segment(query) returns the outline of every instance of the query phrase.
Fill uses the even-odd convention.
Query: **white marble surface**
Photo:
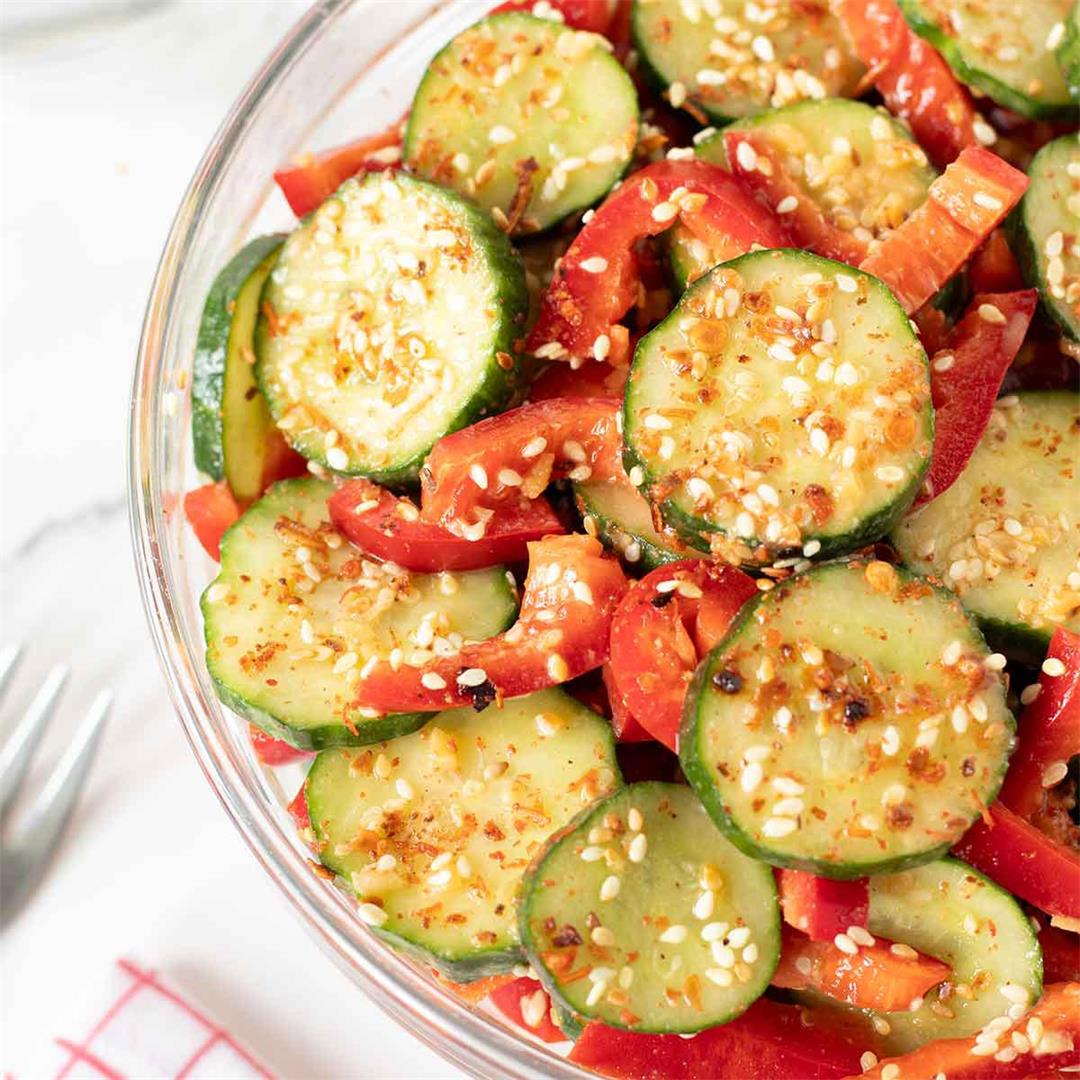
[[[127,399],[141,315],[171,214],[205,145],[227,107],[271,46],[303,9],[302,0],[169,0],[132,17],[115,16],[98,22],[41,29],[41,13],[68,0],[37,0],[34,34],[4,34],[0,52],[0,640],[23,639],[30,645],[15,692],[0,720],[5,729],[45,669],[60,660],[74,668],[68,703],[41,749],[39,766],[48,764],[94,687],[108,683],[117,691],[117,706],[78,817],[37,896],[0,941],[0,1072],[25,1080],[46,1076],[52,1036],[80,1036],[77,1021],[115,957],[127,955],[163,972],[210,1010],[280,1076],[302,1078],[448,1078],[460,1075],[383,1016],[324,958],[235,833],[195,764],[167,699],[139,608],[129,552],[123,498]]]

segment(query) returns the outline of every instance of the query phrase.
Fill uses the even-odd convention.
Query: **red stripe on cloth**
[[[71,1057],[60,1076],[65,1075],[75,1063],[80,1061],[93,1067],[107,1080],[125,1080],[124,1075],[114,1070],[84,1046],[76,1044],[64,1039],[57,1038],[55,1042],[70,1053]]]
[[[174,1080],[186,1080],[194,1067],[202,1058],[222,1037],[221,1032],[215,1031],[209,1037],[183,1066],[177,1074]]]

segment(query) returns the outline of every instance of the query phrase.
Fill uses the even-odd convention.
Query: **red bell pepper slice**
[[[287,807],[287,811],[295,822],[297,828],[301,830],[308,829],[311,825],[308,806],[306,800],[305,784],[301,786],[297,793]]]
[[[309,751],[300,750],[283,741],[267,734],[253,724],[249,724],[249,738],[257,757],[265,764],[273,766],[281,765],[312,756]]]
[[[1051,925],[1043,918],[1035,917],[1035,922],[1039,924],[1039,941],[1043,957],[1043,976],[1045,982],[1080,982],[1080,935]]]
[[[936,959],[924,955],[902,956],[891,952],[891,942],[878,939],[874,945],[860,945],[854,955],[843,951],[831,941],[815,941],[788,927],[784,927],[780,962],[772,980],[774,986],[787,989],[811,989],[853,1007],[887,1011],[907,1010],[912,1002],[949,976],[952,968]]]
[[[558,398],[587,398],[594,397],[611,398],[623,395],[629,369],[626,365],[617,367],[604,362],[591,361],[578,368],[562,363],[553,363],[531,384],[528,394],[529,401],[534,402]]]
[[[872,1068],[859,1074],[858,1080],[881,1080],[885,1077],[916,1078],[947,1076],[949,1080],[1003,1080],[1007,1078],[1060,1077],[1062,1069],[1080,1064],[1080,983],[1055,983],[1044,988],[1043,995],[1033,1009],[1015,1021],[996,1037],[997,1051],[974,1053],[977,1036],[932,1041],[903,1056],[882,1059]],[[1020,1050],[1013,1040],[1014,1034],[1021,1037]],[[1036,1045],[1030,1037],[1033,1031],[1040,1036]]]
[[[1052,671],[1060,663],[1063,669],[1060,674],[1051,675],[1044,670],[1040,672],[1038,696],[1026,706],[1018,726],[1018,741],[999,797],[1001,802],[1016,814],[1029,819],[1043,807],[1046,790],[1060,782],[1069,759],[1080,753],[1080,634],[1059,626],[1052,636],[1047,656]]]
[[[220,561],[220,545],[222,537],[227,530],[240,516],[240,509],[228,486],[224,481],[202,486],[185,494],[183,502],[184,513],[201,545],[213,559]]]
[[[472,526],[483,536],[492,513],[505,501],[537,498],[551,481],[568,476],[572,479],[607,478],[622,474],[621,457],[622,444],[617,419],[622,402],[614,398],[560,398],[533,403],[481,421],[441,439],[433,448],[421,471],[423,517],[469,539]]]
[[[845,881],[824,878],[805,871],[782,869],[777,872],[782,912],[785,922],[817,941],[831,941],[852,926],[867,927],[869,900],[868,878]]]
[[[798,1007],[759,997],[746,1012],[729,1023],[704,1030],[688,1039],[680,1036],[634,1033],[596,1023],[588,1024],[569,1055],[571,1061],[618,1080],[777,1080],[784,1077],[811,1080],[846,1077],[861,1072],[860,1057],[873,1043],[873,1036],[862,1034],[862,1029],[832,1010]]]
[[[968,147],[930,186],[927,200],[883,240],[859,266],[888,284],[908,313],[918,309],[963,266],[992,230],[997,227],[1023,194],[1029,182],[1026,176],[986,149]]]
[[[497,987],[488,998],[499,1012],[513,1023],[546,1043],[567,1042],[568,1038],[550,1018],[551,1006],[549,997],[539,982],[531,978],[521,977]]]
[[[955,853],[1012,893],[1048,913],[1071,918],[1080,918],[1080,854],[1049,837],[999,802],[989,807],[988,820],[977,821],[953,849]]]
[[[609,30],[614,12],[614,4],[606,0],[546,0],[549,6],[561,14],[564,24],[575,29],[604,34]],[[491,9],[490,14],[519,11],[531,13],[536,5],[536,0],[508,0]]]
[[[616,326],[637,299],[638,271],[634,245],[643,238],[664,232],[678,219],[710,247],[720,261],[747,252],[755,242],[769,248],[784,245],[788,237],[776,218],[721,167],[699,160],[662,160],[635,172],[602,204],[565,253],[552,280],[541,300],[539,317],[527,341],[527,349],[540,357],[583,361],[598,356],[597,347],[607,339],[610,363],[626,364],[626,329]]]
[[[695,560],[686,560],[659,567],[631,586],[615,612],[611,630],[611,664],[614,683],[630,711],[652,736],[669,748],[676,751],[684,697],[700,656],[721,638],[744,603],[758,592],[752,578],[731,566]],[[695,641],[695,624],[702,621],[705,609],[703,634]]]
[[[1004,376],[1023,343],[1039,298],[1035,289],[1001,294],[981,294],[975,297],[964,316],[951,331],[942,349],[934,355],[931,365],[931,391],[935,414],[935,429],[932,457],[923,488],[916,501],[917,506],[943,493],[953,484],[966,466],[986,430]]]
[[[946,62],[936,50],[911,30],[894,0],[840,0],[839,13],[847,29],[856,55],[869,69],[868,78],[882,96],[889,110],[909,124],[916,139],[939,167],[949,164],[967,147],[977,145],[975,130],[977,114],[970,94],[957,80]]]
[[[542,498],[507,503],[491,521],[483,538],[476,541],[466,540],[444,528],[421,520],[419,510],[410,499],[396,496],[365,478],[348,482],[332,494],[328,503],[331,518],[336,528],[360,549],[376,557],[417,572],[464,571],[524,560],[527,556],[527,543],[549,535],[564,534],[566,529],[548,501]]]
[[[609,661],[603,665],[601,672],[604,685],[607,691],[611,723],[618,741],[622,743],[651,741],[653,737],[634,717],[615,681],[613,670]]]
[[[724,136],[726,152],[733,174],[750,189],[758,193],[766,204],[774,207],[789,197],[794,197],[797,204],[793,212],[784,215],[784,223],[793,245],[806,248],[822,256],[855,265],[859,264],[867,255],[869,245],[852,234],[832,224],[814,201],[806,197],[796,182],[786,174],[779,158],[763,137],[751,129],[726,131]],[[748,143],[755,153],[747,158],[740,155],[738,149],[741,143]]]
[[[600,666],[607,658],[611,616],[628,583],[617,560],[605,557],[600,543],[587,535],[550,536],[528,544],[529,565],[518,622],[508,631],[484,641],[466,644],[453,656],[437,657],[421,667],[401,665],[395,670],[388,661],[379,661],[357,684],[357,705],[389,712],[427,712],[468,705],[481,708],[493,701],[520,696],[562,683]],[[464,684],[457,680],[465,671],[471,674]]]
[[[274,178],[296,216],[301,218],[322,204],[346,180],[361,171],[382,171],[400,162],[401,130],[400,122],[378,134],[365,137],[345,145],[315,154],[308,154],[296,164],[274,171]]]
[[[968,266],[968,281],[973,293],[1004,293],[1022,290],[1024,286],[1021,271],[1009,245],[1004,229],[998,228],[993,231],[982,245],[974,254]]]

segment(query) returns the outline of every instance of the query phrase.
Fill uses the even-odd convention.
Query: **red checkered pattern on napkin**
[[[122,987],[82,1041],[56,1039],[57,1044],[69,1055],[55,1080],[211,1080],[273,1080],[272,1075],[216,1023],[165,983],[154,973],[122,959],[118,963]]]

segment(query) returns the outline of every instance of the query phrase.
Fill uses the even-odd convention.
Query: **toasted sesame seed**
[[[896,1080],[900,1075],[900,1067],[894,1063],[889,1063],[882,1067],[880,1074],[882,1080]]]
[[[1062,41],[1064,37],[1066,28],[1063,21],[1058,21],[1050,29],[1045,40],[1045,47],[1047,51],[1051,52],[1055,51]]]
[[[799,200],[795,195],[788,195],[783,198],[776,204],[775,209],[776,213],[783,215],[794,212],[798,208]]]
[[[357,910],[358,917],[367,925],[375,927],[380,927],[387,921],[388,917],[387,913],[381,908],[370,902],[365,902],[358,905]]]
[[[1025,987],[1012,983],[1006,982],[998,989],[1002,996],[1011,1003],[1026,1005],[1030,999],[1029,991]]]
[[[729,946],[724,944],[720,941],[712,941],[710,948],[711,954],[714,961],[720,968],[727,969],[733,968],[736,962],[736,956],[734,950]]]
[[[209,603],[217,603],[223,600],[230,595],[230,586],[224,582],[216,582],[207,589],[206,598]]]
[[[705,890],[699,894],[693,906],[692,911],[693,916],[700,921],[704,921],[712,917],[715,906],[715,893],[711,890]]]
[[[602,926],[597,926],[591,931],[590,938],[593,943],[602,947],[613,947],[616,943],[616,936],[610,928]]]
[[[762,827],[762,832],[765,837],[772,838],[781,838],[789,835],[798,828],[798,822],[793,818],[782,817],[776,818],[767,818]]]
[[[661,223],[671,222],[678,214],[678,208],[672,202],[662,202],[655,205],[651,211],[651,215],[654,220]]]
[[[747,793],[752,793],[761,783],[764,775],[762,767],[758,762],[752,762],[743,769],[740,778],[740,785],[743,791]]]
[[[860,1068],[865,1072],[873,1068],[879,1062],[876,1054],[871,1051],[865,1051],[860,1057]]]
[[[1001,200],[982,191],[977,191],[973,197],[973,200],[975,204],[985,209],[996,211],[1003,209],[1003,204]]]
[[[752,145],[746,141],[739,141],[736,151],[736,159],[737,163],[744,171],[751,172],[756,169],[758,162],[758,156]]]
[[[618,896],[621,886],[621,879],[615,875],[609,875],[602,883],[599,892],[599,899],[604,902],[613,900]]]
[[[608,266],[606,258],[599,256],[592,256],[582,261],[579,265],[581,269],[590,274],[599,274],[603,273],[607,270]]]
[[[876,939],[866,928],[856,925],[848,927],[846,931],[848,937],[859,946],[872,947],[876,945]]]
[[[1065,674],[1067,669],[1065,665],[1061,659],[1056,657],[1047,657],[1043,662],[1041,666],[1042,673],[1052,677],[1059,677]]]
[[[841,932],[834,936],[833,942],[837,949],[846,954],[855,956],[858,952],[858,947],[849,935]]]
[[[996,325],[1002,325],[1006,323],[1006,318],[999,308],[992,304],[988,303],[979,304],[978,311],[979,317],[985,322]]]
[[[673,924],[665,929],[659,936],[660,941],[667,944],[680,944],[684,942],[689,934],[686,926],[681,924]]]
[[[426,672],[422,674],[420,681],[423,687],[432,690],[441,690],[446,688],[446,681],[437,672]]]
[[[840,273],[835,275],[834,281],[841,292],[852,294],[856,292],[858,288],[858,284],[856,279],[846,274]]]
[[[730,987],[734,981],[734,977],[731,971],[727,969],[714,967],[706,969],[705,976],[709,981],[718,986],[723,987]]]
[[[647,853],[647,838],[646,834],[642,832],[638,832],[633,838],[630,843],[627,852],[628,859],[633,863],[640,863],[644,861]]]

